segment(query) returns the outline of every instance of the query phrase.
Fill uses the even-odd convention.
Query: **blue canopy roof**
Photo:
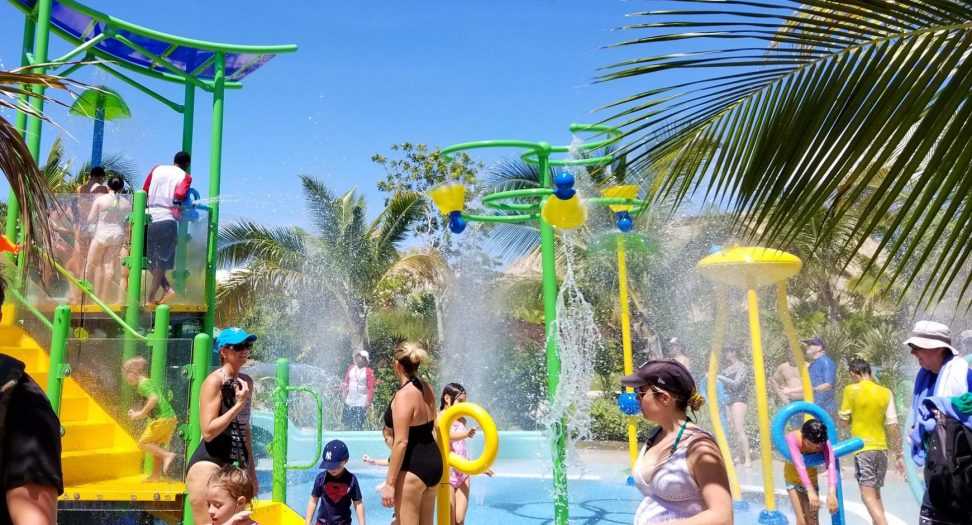
[[[167,35],[116,19],[70,0],[52,0],[51,23],[55,31],[67,40],[79,46],[94,39],[101,39],[85,51],[101,58],[119,62],[131,69],[141,69],[164,75],[177,82],[180,78],[173,68],[203,82],[212,82],[215,72],[214,62],[217,52],[225,52],[225,75],[227,81],[239,81],[255,71],[272,58],[276,53],[296,50],[296,46],[246,46],[205,42]],[[38,0],[9,0],[16,6],[28,13],[33,11]],[[147,56],[144,51],[156,57]]]

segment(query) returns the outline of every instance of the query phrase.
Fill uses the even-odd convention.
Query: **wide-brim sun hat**
[[[916,322],[909,338],[902,343],[908,347],[916,347],[925,349],[948,348],[954,356],[959,354],[958,350],[951,345],[951,333],[949,328],[944,324],[932,321],[923,321]]]

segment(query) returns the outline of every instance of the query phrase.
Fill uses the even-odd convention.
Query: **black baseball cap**
[[[804,340],[803,339],[802,343],[807,346],[820,346],[821,348],[825,348],[825,344],[823,340],[818,337],[808,339]]]
[[[647,385],[651,385],[676,395],[680,395],[687,399],[696,391],[696,384],[690,373],[683,364],[673,359],[654,359],[648,361],[639,367],[634,373],[621,377],[620,382],[627,387],[636,388]]]

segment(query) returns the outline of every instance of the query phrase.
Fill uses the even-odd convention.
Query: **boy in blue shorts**
[[[344,468],[349,458],[348,447],[340,440],[332,440],[325,445],[320,466],[321,472],[315,480],[305,516],[306,525],[351,525],[351,506],[353,502],[358,523],[365,525],[365,511],[358,480],[354,475]],[[316,523],[314,519],[315,509],[317,512]]]

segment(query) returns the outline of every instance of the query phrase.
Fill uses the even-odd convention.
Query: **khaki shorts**
[[[178,423],[177,418],[172,418],[158,419],[150,421],[141,435],[138,440],[138,444],[152,444],[167,447],[173,435]]]

